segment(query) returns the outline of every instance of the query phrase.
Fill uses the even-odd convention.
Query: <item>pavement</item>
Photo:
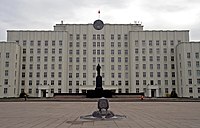
[[[126,119],[116,120],[88,120],[80,119],[80,116],[88,115],[97,110],[97,102],[47,102],[45,101],[41,102],[33,101],[35,102],[28,101],[30,102],[0,102],[0,128],[200,128],[200,102],[110,102],[110,106],[109,110],[113,111],[116,114],[122,115],[126,115]]]

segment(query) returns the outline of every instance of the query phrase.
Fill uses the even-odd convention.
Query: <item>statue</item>
[[[100,76],[100,72],[101,66],[98,64],[96,68],[97,72],[97,76]]]
[[[101,65],[100,67],[99,63],[96,68],[97,72],[96,81],[96,86],[95,90],[103,91],[101,90],[103,90],[102,85],[102,78],[100,74]]]

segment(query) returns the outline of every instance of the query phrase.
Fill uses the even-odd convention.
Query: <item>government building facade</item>
[[[96,72],[96,65],[101,64],[101,73],[103,80],[103,89],[113,90],[117,93],[135,93],[144,92],[146,97],[167,97],[173,90],[177,93],[179,97],[191,97],[196,98],[200,97],[200,42],[189,42],[189,30],[143,30],[142,24],[104,24],[103,28],[99,30],[95,29],[92,24],[65,24],[61,23],[54,26],[54,30],[50,31],[37,31],[7,30],[7,42],[0,42],[0,97],[18,97],[21,92],[25,92],[31,97],[53,97],[54,93],[84,93],[95,88]]]

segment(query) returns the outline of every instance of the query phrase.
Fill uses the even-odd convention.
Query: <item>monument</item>
[[[101,77],[100,72],[101,66],[98,64],[96,68],[97,72],[96,81],[96,86],[95,90],[99,90],[102,91],[103,90],[102,85],[102,75]]]
[[[98,64],[96,68],[97,72],[96,81],[96,85],[95,90],[87,90],[86,97],[89,98],[100,98],[102,97],[111,98],[113,93],[112,90],[104,90],[102,86],[102,76],[100,74],[101,66]]]
[[[109,103],[108,99],[107,99],[103,97],[99,99],[98,102],[98,109],[100,110],[95,111],[90,115],[81,116],[80,118],[82,119],[95,120],[110,120],[119,119],[123,119],[127,117],[124,115],[117,115],[112,112],[113,111],[108,110],[109,108]]]

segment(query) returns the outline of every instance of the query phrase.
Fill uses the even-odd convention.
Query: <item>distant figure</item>
[[[98,64],[96,68],[97,72],[97,76],[100,76],[100,72],[101,66]]]

